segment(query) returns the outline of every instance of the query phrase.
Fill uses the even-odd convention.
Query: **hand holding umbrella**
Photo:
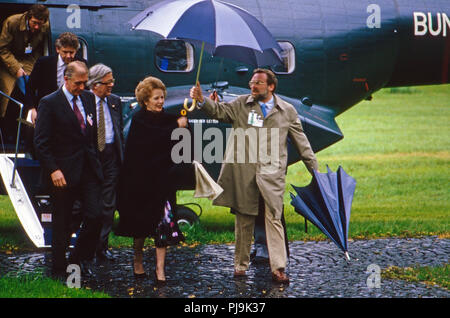
[[[201,87],[199,82],[197,82],[196,86],[193,86],[190,91],[190,97],[194,100],[196,100],[203,104],[204,100]]]

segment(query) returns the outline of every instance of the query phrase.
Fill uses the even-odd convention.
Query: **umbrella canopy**
[[[310,184],[305,187],[293,187],[298,195],[291,194],[292,199],[291,203],[294,207],[296,211],[311,222],[333,241],[336,245],[344,251],[347,258],[349,259],[347,241],[351,206],[356,185],[356,181],[344,171],[342,167],[338,168],[337,172],[333,172],[327,167],[327,173],[313,172],[313,178]]]
[[[280,53],[282,49],[264,25],[251,14],[238,6],[215,0],[170,0],[161,2],[148,8],[129,21],[133,28],[137,30],[146,30],[157,33],[166,38],[185,39],[202,48],[214,56],[226,57],[257,66],[281,64]]]

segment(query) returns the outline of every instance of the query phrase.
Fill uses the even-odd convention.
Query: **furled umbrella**
[[[147,30],[161,35],[166,38],[187,40],[197,46],[201,46],[201,50],[196,79],[197,84],[199,77],[203,54],[205,50],[214,56],[220,56],[236,60],[257,66],[282,64],[280,53],[282,49],[264,25],[255,17],[245,10],[232,4],[216,0],[169,0],[160,2],[146,9],[133,18],[129,22],[134,30]],[[195,99],[192,106],[189,110],[193,110],[195,106]]]
[[[350,211],[356,185],[355,179],[348,175],[341,166],[336,172],[332,172],[327,166],[327,173],[313,172],[313,178],[310,184],[305,187],[292,186],[298,195],[291,194],[292,199],[291,203],[294,207],[296,212],[300,214],[315,225],[341,249],[343,250],[348,260],[350,260],[348,252],[348,232],[350,217]]]
[[[16,84],[17,83],[19,89],[25,97],[26,93],[26,89],[27,83],[29,79],[29,77],[28,75],[24,75],[20,77],[16,80]]]

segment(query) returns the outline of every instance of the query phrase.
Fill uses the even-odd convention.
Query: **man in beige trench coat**
[[[49,32],[49,11],[44,5],[36,4],[31,7],[28,11],[22,14],[16,14],[9,17],[4,21],[0,37],[0,90],[6,94],[11,95],[17,79],[25,75],[30,75],[36,60],[43,55],[45,43]],[[5,117],[8,101],[6,97],[0,96],[0,118]]]
[[[261,198],[264,202],[267,244],[273,281],[287,283],[289,279],[285,272],[287,256],[283,226],[281,220],[285,187],[285,176],[287,169],[287,142],[288,136],[296,148],[310,173],[314,170],[318,170],[318,164],[294,107],[274,94],[277,84],[277,79],[272,71],[264,69],[256,69],[250,82],[251,95],[241,95],[230,103],[217,102],[203,96],[199,83],[191,88],[190,96],[199,102],[198,106],[214,119],[232,124],[233,129],[228,141],[218,183],[225,191],[212,203],[229,207],[236,211],[235,228],[235,276],[244,276],[249,265],[251,244],[254,226]],[[244,134],[246,139],[236,142],[238,134]]]

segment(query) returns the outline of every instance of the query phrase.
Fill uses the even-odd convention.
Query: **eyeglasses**
[[[260,85],[265,84],[267,83],[263,81],[259,81],[260,80],[256,81],[251,81],[249,82],[249,86],[256,85]]]
[[[38,26],[40,27],[46,22],[42,20],[38,20],[34,18],[31,18],[29,21],[31,27],[34,26]]]
[[[106,82],[98,82],[98,84],[106,85],[110,85],[115,84],[115,79],[112,79]]]

